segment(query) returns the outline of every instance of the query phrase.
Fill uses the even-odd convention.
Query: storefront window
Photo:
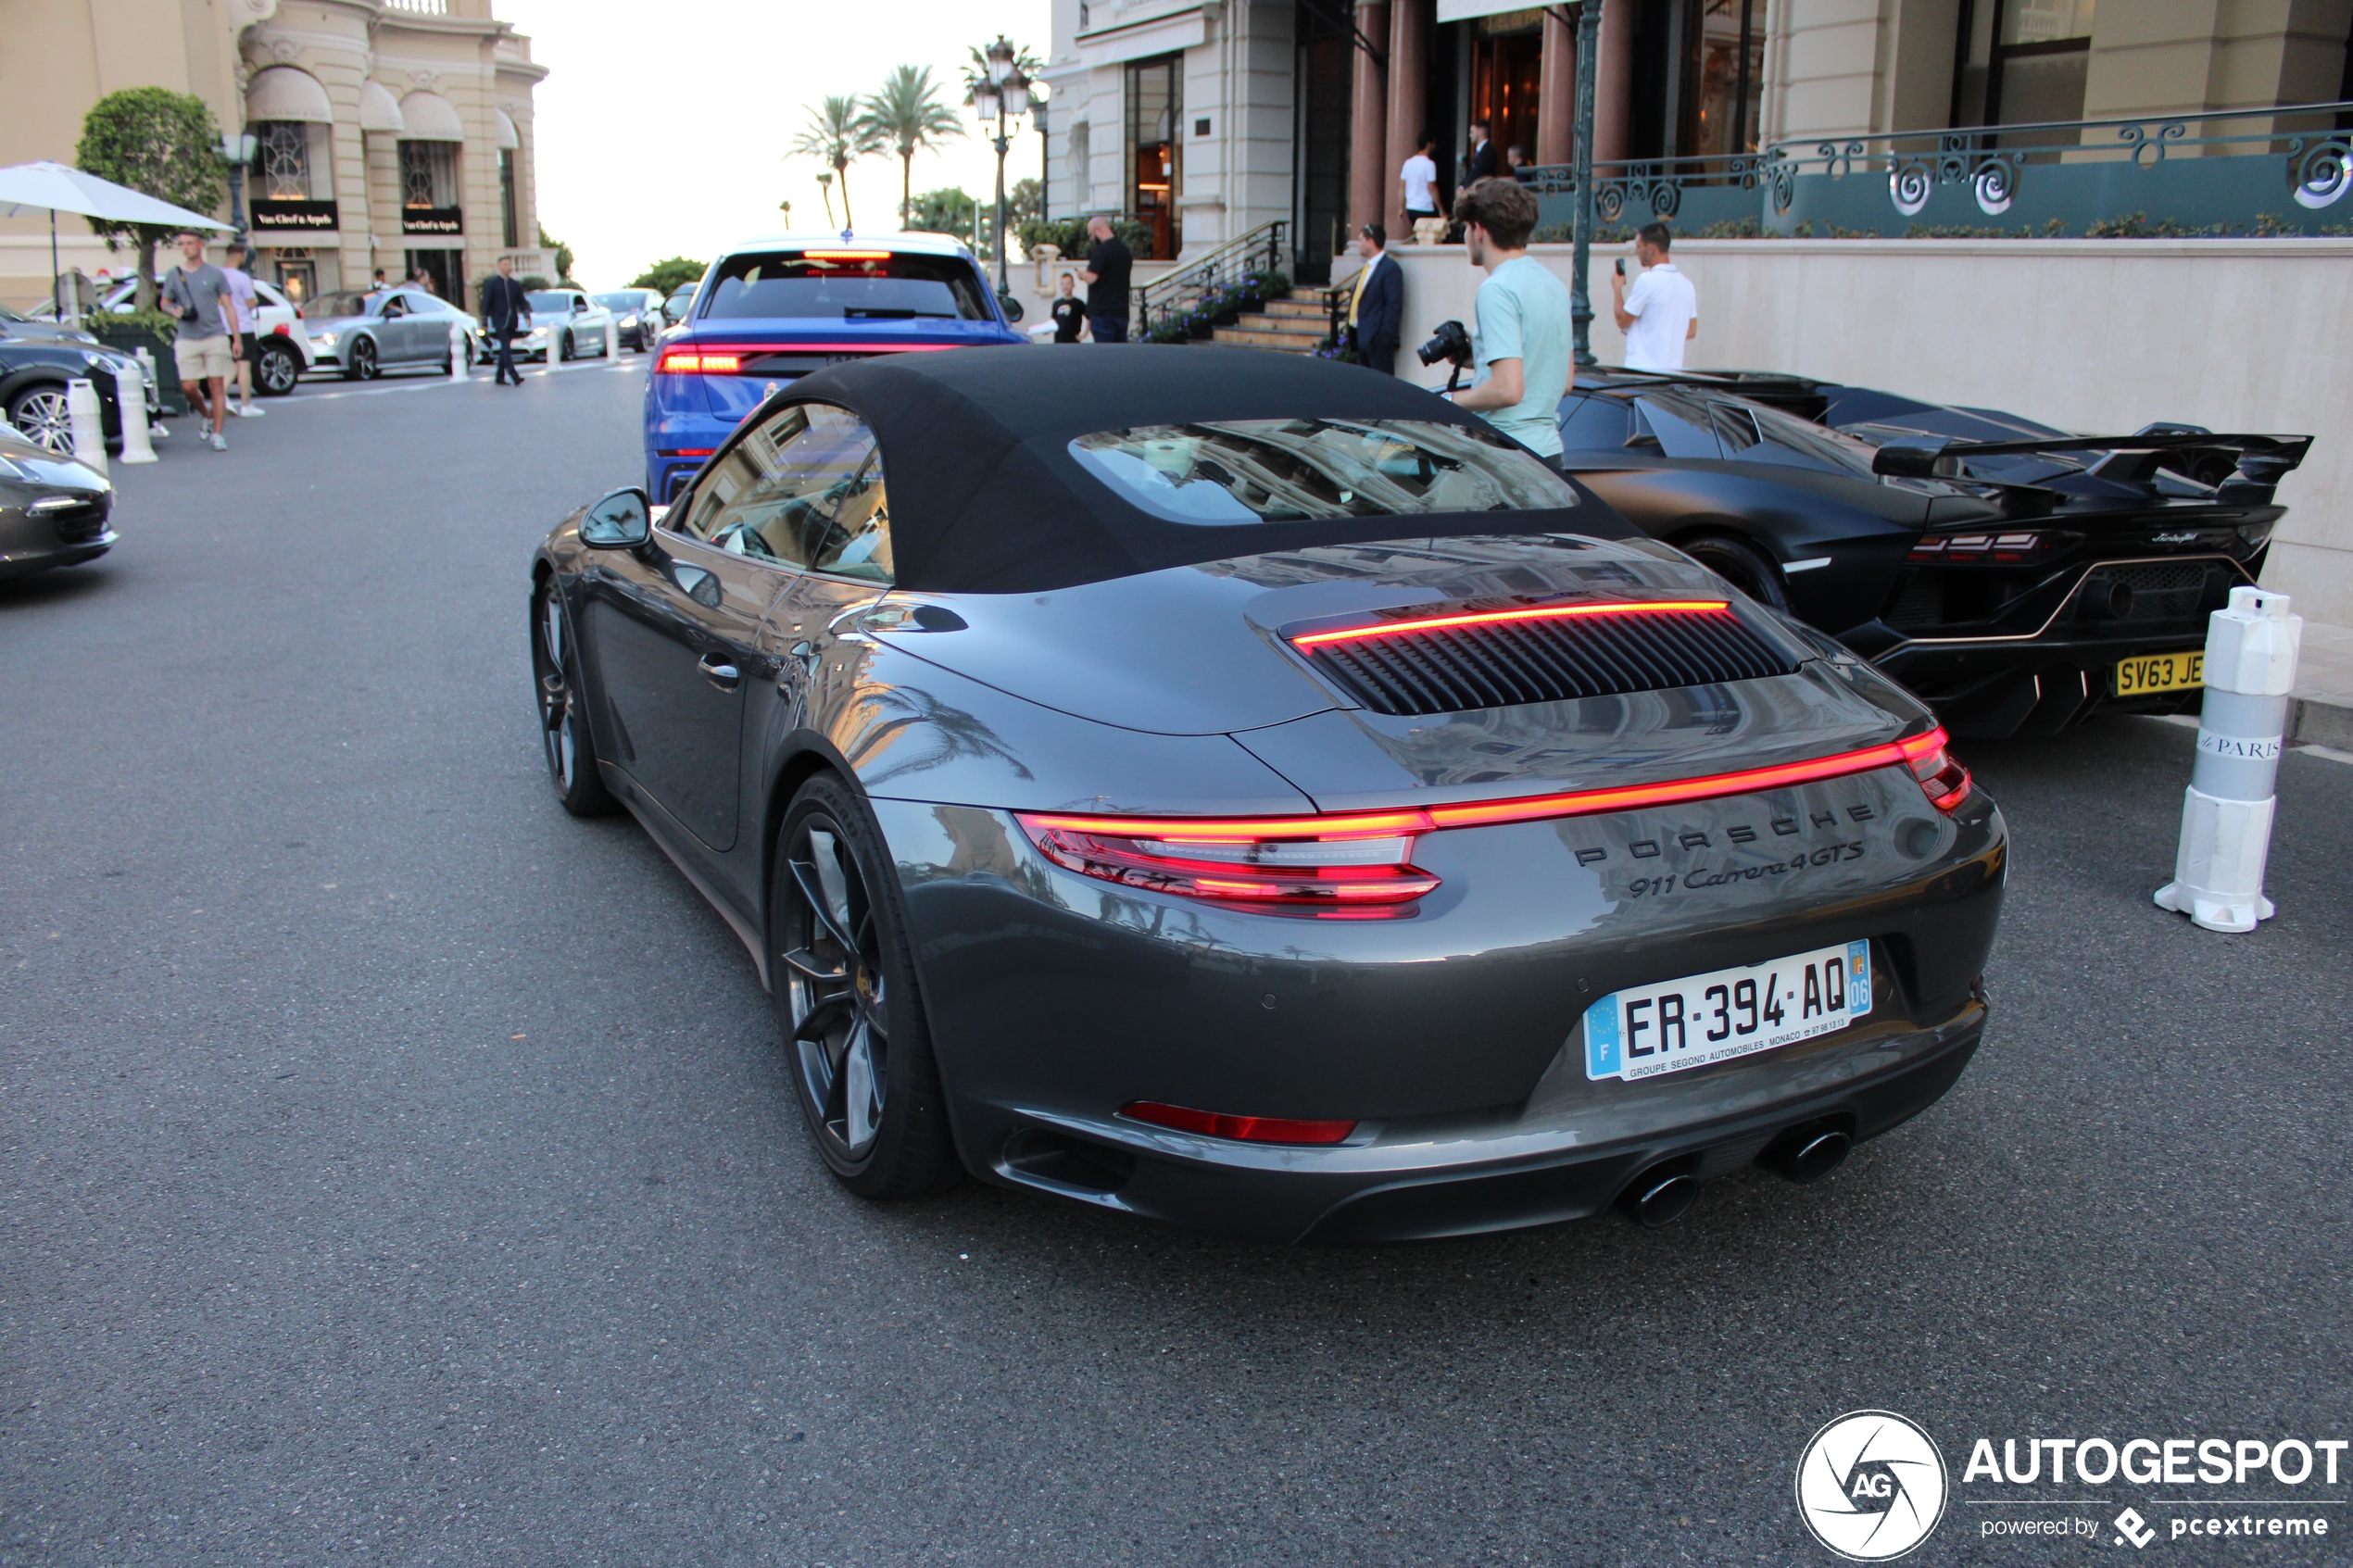
[[[459,206],[456,163],[457,143],[403,140],[398,144],[404,206],[414,208],[447,208]]]
[[[2094,0],[1961,0],[1952,124],[1958,126],[2045,123],[2074,120],[2082,114],[2095,8]]]
[[[308,200],[324,195],[313,185],[314,162],[312,142],[315,132],[322,137],[326,128],[301,121],[261,121],[251,126],[257,143],[255,158],[256,195],[266,200]]]
[[[1697,156],[1726,156],[1757,151],[1759,143],[1767,0],[1704,0],[1701,16],[1695,120],[1686,150]]]
[[[1182,118],[1181,56],[1171,55],[1128,64],[1126,71],[1127,136],[1129,151],[1129,211],[1152,232],[1151,259],[1169,259],[1175,257],[1182,237],[1176,215],[1176,196],[1181,186],[1181,149],[1178,129]]]

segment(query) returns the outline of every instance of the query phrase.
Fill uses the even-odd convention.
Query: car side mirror
[[[1874,450],[1871,471],[1881,476],[1919,478],[1939,477],[1937,465],[1951,443],[1947,437],[1907,437],[1890,440]]]
[[[1018,322],[1024,318],[1025,308],[1020,301],[1009,294],[999,294],[998,302],[1008,323]]]
[[[632,549],[647,545],[650,536],[649,497],[644,490],[633,487],[612,492],[591,506],[583,516],[577,531],[582,543],[595,549]]]

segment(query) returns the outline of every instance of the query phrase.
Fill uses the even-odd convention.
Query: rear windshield
[[[992,319],[975,271],[959,257],[846,249],[741,253],[723,260],[705,290],[704,319],[811,319],[845,320],[943,319],[985,320]]]
[[[1547,465],[1493,433],[1453,424],[1415,420],[1265,420],[1135,427],[1086,435],[1069,444],[1080,464],[1130,502],[1171,522],[1214,526],[1349,518],[1568,508],[1579,505],[1578,493]]]

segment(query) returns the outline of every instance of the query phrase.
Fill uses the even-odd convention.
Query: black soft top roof
[[[854,410],[875,431],[886,466],[896,582],[922,591],[1037,592],[1193,563],[1312,546],[1474,534],[1571,533],[1610,538],[1632,536],[1631,527],[1581,486],[1577,508],[1205,526],[1169,522],[1130,504],[1072,458],[1067,444],[1088,433],[1134,426],[1257,419],[1406,419],[1485,429],[1483,421],[1411,383],[1353,366],[1255,349],[1138,345],[1077,349],[1019,345],[887,355],[829,367],[793,383],[775,401],[828,400]]]

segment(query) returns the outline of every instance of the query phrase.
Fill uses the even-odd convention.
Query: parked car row
[[[0,307],[0,407],[12,432],[53,454],[69,453],[72,446],[69,405],[69,384],[77,378],[88,378],[97,394],[105,439],[110,451],[120,448],[122,426],[118,381],[129,369],[132,357],[102,345],[96,337],[81,330],[27,317]],[[145,404],[151,420],[160,408],[157,388],[143,371]]]

